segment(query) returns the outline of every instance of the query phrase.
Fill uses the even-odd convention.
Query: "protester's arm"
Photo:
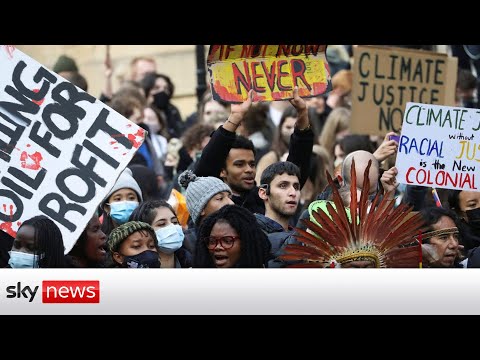
[[[228,118],[223,125],[213,132],[211,139],[202,151],[202,154],[195,168],[195,174],[198,176],[210,176],[219,177],[221,171],[230,150],[232,144],[236,137],[235,132],[243,119],[245,114],[251,106],[252,102],[253,90],[250,90],[247,100],[241,104],[231,104],[231,112]]]
[[[113,95],[112,78],[113,73],[113,69],[111,61],[109,49],[107,44],[107,48],[106,55],[104,63],[105,69],[104,76],[105,74],[105,84],[104,89],[101,94],[100,99],[102,102],[106,102],[110,101]]]
[[[298,117],[295,126],[294,132],[291,136],[289,146],[289,154],[287,160],[299,166],[301,172],[300,185],[302,189],[308,178],[310,169],[310,163],[314,140],[314,133],[310,126],[307,107],[304,99],[301,98],[298,94],[298,87],[295,87],[293,94],[295,96],[289,101],[297,109]]]
[[[243,103],[239,104],[231,104],[231,112],[228,118],[222,126],[227,131],[235,133],[237,129],[244,117],[247,112],[250,108],[252,104],[253,94],[253,90],[250,90],[247,98]]]
[[[397,152],[398,146],[398,142],[394,140],[390,140],[390,136],[394,136],[393,135],[397,136],[399,135],[393,132],[390,132],[385,135],[385,137],[383,141],[373,154],[374,156],[378,161],[380,163],[391,156],[392,156]]]
[[[386,171],[384,171],[380,179],[382,185],[384,190],[384,195],[387,195],[390,200],[393,200],[395,197],[395,191],[399,185],[398,181],[396,180],[396,176],[398,173],[397,167],[393,166],[393,167]]]

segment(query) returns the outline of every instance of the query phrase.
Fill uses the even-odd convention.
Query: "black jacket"
[[[219,177],[221,171],[225,164],[226,159],[233,143],[236,137],[236,133],[225,130],[222,126],[213,132],[210,140],[206,147],[203,149],[201,158],[199,159],[195,169],[195,174],[202,177],[209,176]],[[314,138],[312,129],[302,131],[295,129],[290,139],[289,154],[287,160],[299,166],[301,173],[300,186],[303,187],[309,175],[311,156]],[[263,200],[258,197],[258,188],[256,185],[254,188],[245,193],[240,196],[233,196],[234,203],[248,209],[253,213],[259,213],[264,214],[265,210]]]

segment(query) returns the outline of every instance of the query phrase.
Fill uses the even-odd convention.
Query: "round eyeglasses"
[[[228,249],[232,248],[235,242],[235,241],[240,239],[240,237],[236,236],[228,236],[218,237],[210,236],[203,239],[206,244],[208,249],[211,250],[215,249],[219,243],[224,249]]]

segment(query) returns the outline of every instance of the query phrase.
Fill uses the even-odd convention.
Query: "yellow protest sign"
[[[210,76],[211,86],[214,99],[234,103],[244,102],[250,89],[254,90],[254,101],[268,101],[289,99],[293,97],[293,88],[298,85],[300,97],[310,97],[322,94],[328,90],[331,84],[330,73],[325,53],[327,45],[210,45],[207,63]]]

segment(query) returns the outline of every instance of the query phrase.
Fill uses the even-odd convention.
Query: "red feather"
[[[332,263],[334,256],[340,263],[343,253],[351,258],[352,251],[359,250],[371,252],[372,256],[378,256],[381,266],[390,267],[419,267],[418,246],[398,246],[412,243],[415,237],[424,226],[424,222],[420,214],[413,214],[412,207],[402,204],[395,208],[395,202],[387,193],[382,197],[378,192],[372,202],[368,201],[370,187],[369,174],[372,163],[370,159],[364,173],[364,180],[360,200],[357,196],[357,183],[354,160],[352,159],[350,192],[351,198],[350,208],[351,222],[348,218],[347,212],[337,188],[333,182],[331,175],[327,172],[327,178],[329,185],[332,189],[332,201],[335,207],[330,202],[326,202],[326,209],[330,216],[324,211],[311,210],[311,220],[307,219],[303,221],[308,230],[296,229],[295,237],[302,245],[287,245],[283,254],[279,258],[283,260],[294,261],[302,261],[302,264],[295,264],[288,267],[325,267]]]

